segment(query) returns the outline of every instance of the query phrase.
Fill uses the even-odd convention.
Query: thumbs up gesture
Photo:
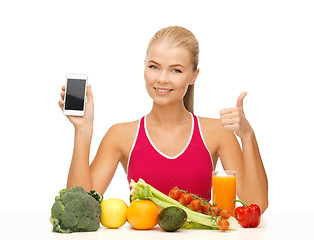
[[[243,106],[243,102],[244,98],[247,94],[248,93],[244,92],[238,97],[236,107],[226,108],[228,109],[222,109],[220,112],[220,119],[225,129],[233,131],[241,138],[245,137],[246,136],[252,132],[252,129],[249,123],[244,114]]]

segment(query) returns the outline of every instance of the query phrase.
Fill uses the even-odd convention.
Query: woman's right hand
[[[91,89],[91,85],[89,85],[87,86],[86,95],[87,101],[85,107],[85,112],[84,116],[67,116],[67,117],[72,124],[73,124],[76,129],[78,128],[85,127],[91,128],[93,127],[94,113],[94,106],[93,97]],[[65,93],[65,85],[62,86],[61,98],[59,101],[59,105],[62,111],[65,103],[64,101]]]

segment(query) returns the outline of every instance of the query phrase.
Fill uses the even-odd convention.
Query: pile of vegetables
[[[175,188],[171,189],[168,196],[146,183],[143,179],[139,179],[138,183],[131,179],[130,186],[132,188],[130,197],[131,202],[130,206],[120,199],[109,199],[103,200],[103,197],[95,191],[86,192],[82,187],[76,186],[69,189],[64,189],[59,192],[51,209],[51,216],[50,221],[53,226],[53,232],[65,233],[80,232],[90,232],[99,230],[100,223],[109,228],[118,228],[124,225],[127,219],[132,227],[136,229],[151,229],[157,224],[165,231],[172,232],[180,229],[200,229],[219,230],[223,231],[230,230],[237,230],[238,223],[245,228],[249,227],[254,228],[260,224],[261,216],[261,212],[259,206],[255,204],[248,205],[240,200],[234,200],[242,203],[244,205],[235,209],[235,219],[229,209],[220,209],[216,206],[211,204],[208,200],[199,197],[186,191]]]
[[[202,200],[198,198],[194,195],[194,199],[192,195],[186,192],[182,192],[181,190],[177,191],[177,196],[174,191],[170,193],[170,197],[159,191],[150,185],[146,183],[143,179],[139,179],[137,183],[132,179],[130,183],[131,191],[131,200],[140,199],[138,200],[145,199],[150,200],[156,204],[159,207],[163,209],[173,206],[175,206],[182,209],[186,212],[188,221],[186,221],[182,227],[188,229],[194,228],[203,229],[212,229],[216,230],[220,229],[224,231],[228,229],[229,230],[236,230],[238,226],[238,222],[235,218],[231,217],[231,212],[229,213],[215,212],[214,206],[207,204],[209,203],[202,204]],[[193,200],[198,200],[193,202]],[[201,210],[203,212],[198,212]],[[179,195],[179,191],[181,192]],[[178,198],[180,201],[179,203]]]
[[[98,230],[100,224],[100,220],[101,208],[100,203],[102,200],[102,196],[95,191],[90,191],[89,193],[81,187],[76,186],[69,189],[64,189],[59,192],[59,196],[55,196],[55,201],[51,209],[51,216],[50,221],[53,226],[53,232],[65,233],[78,232],[89,232]]]

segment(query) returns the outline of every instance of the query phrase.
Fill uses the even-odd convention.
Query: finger
[[[61,90],[64,91],[65,91],[65,85],[62,85]]]
[[[240,94],[237,100],[237,104],[236,107],[239,108],[243,109],[243,101],[244,97],[248,94],[246,92],[242,92],[244,93]]]
[[[59,100],[58,105],[59,103],[59,107],[63,110],[64,102],[63,100]]]
[[[61,95],[60,93],[62,100],[64,100],[65,94],[65,92],[61,92]]]
[[[238,118],[224,118],[220,120],[222,121],[221,122],[224,126],[227,125],[232,125],[238,123],[239,123],[240,119]]]
[[[90,83],[87,87],[86,93],[87,101],[88,102],[92,102],[93,100],[93,95],[91,90],[91,86]]]
[[[237,124],[233,124],[229,125],[224,125],[224,127],[226,130],[235,131],[239,129],[239,125]]]
[[[236,118],[240,117],[240,112],[238,110],[233,112],[227,113],[220,115],[220,119],[227,119]]]
[[[221,115],[229,114],[234,112],[237,111],[237,108],[233,107],[229,108],[228,108],[220,110],[219,114],[220,112],[220,116]]]

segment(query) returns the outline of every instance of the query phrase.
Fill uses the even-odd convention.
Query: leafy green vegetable
[[[196,223],[211,227],[211,229],[218,229],[218,222],[220,219],[220,217],[212,216],[201,213],[194,211],[186,206],[171,198],[164,194],[145,182],[142,178],[137,183],[132,179],[130,183],[130,187],[132,188],[131,193],[131,200],[140,199],[147,199],[152,201],[158,206],[162,208],[166,208],[172,206],[176,206],[184,210],[187,214],[187,219],[195,223]],[[236,219],[231,216],[228,220],[230,225],[228,230],[236,230],[238,225]],[[191,228],[194,225],[190,225]]]
[[[88,194],[95,198],[95,200],[99,202],[100,204],[102,202],[103,198],[104,197],[97,192],[98,191],[92,190],[88,193]]]
[[[50,221],[53,226],[53,232],[65,233],[78,232],[82,231],[86,232],[95,231],[99,229],[100,223],[100,219],[101,207],[99,201],[103,197],[96,192],[89,193],[79,186],[75,186],[70,189],[64,189],[59,192],[60,195],[55,197],[55,201],[51,209],[51,216]],[[95,195],[96,199],[93,197]]]

